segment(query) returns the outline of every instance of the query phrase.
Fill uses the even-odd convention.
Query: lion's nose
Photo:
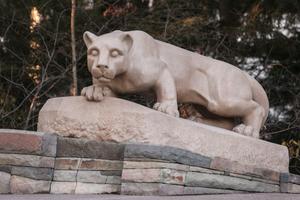
[[[108,69],[108,66],[106,65],[97,65],[97,68],[102,69]]]

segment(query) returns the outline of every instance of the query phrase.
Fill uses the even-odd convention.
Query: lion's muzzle
[[[114,72],[106,65],[98,65],[94,67],[93,67],[91,71],[92,76],[96,79],[102,82],[107,82],[112,81],[110,80],[114,78]]]

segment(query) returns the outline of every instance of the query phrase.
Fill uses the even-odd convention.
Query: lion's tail
[[[263,107],[265,111],[265,114],[263,124],[264,124],[267,119],[269,111],[269,101],[266,93],[264,89],[259,83],[259,82],[249,75],[247,74],[248,79],[250,82],[252,90],[253,98],[253,100]]]

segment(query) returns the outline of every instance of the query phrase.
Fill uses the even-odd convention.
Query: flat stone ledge
[[[211,159],[211,158],[197,154],[191,152],[183,149],[166,146],[161,146],[142,144],[127,144],[125,148],[124,157],[127,158],[143,158],[156,159],[168,161],[178,163],[202,167],[210,167]]]

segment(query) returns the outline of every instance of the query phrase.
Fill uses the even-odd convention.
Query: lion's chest
[[[111,85],[112,90],[116,91],[116,92],[121,94],[130,93],[142,92],[146,90],[149,90],[153,85],[153,83],[146,81],[145,80],[142,76],[135,76],[134,78],[127,76],[120,76],[122,77],[118,77],[114,80],[113,81]]]

